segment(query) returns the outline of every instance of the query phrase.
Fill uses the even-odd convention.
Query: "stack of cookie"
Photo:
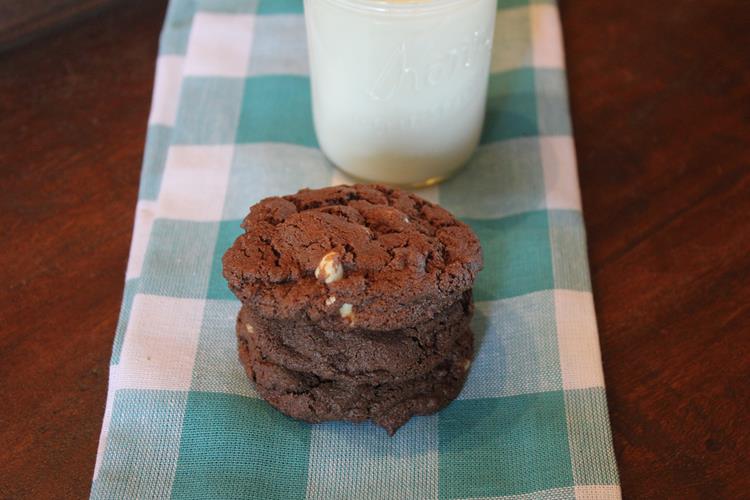
[[[440,207],[414,195],[392,188],[374,185],[354,185],[302,191],[290,196],[268,198],[252,207],[242,226],[245,230],[223,257],[224,273],[230,287],[243,304],[237,322],[240,359],[261,396],[285,414],[311,422],[340,419],[358,422],[370,419],[392,434],[412,416],[436,412],[457,396],[465,380],[474,350],[470,324],[473,308],[471,289],[482,264],[480,245],[471,229]]]

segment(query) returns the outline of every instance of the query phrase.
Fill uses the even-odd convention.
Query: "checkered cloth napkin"
[[[499,0],[486,121],[481,144],[467,168],[446,183],[418,193],[444,206],[473,227],[484,245],[485,267],[476,284],[476,356],[466,386],[456,401],[436,415],[411,419],[393,438],[371,424],[330,423],[311,425],[287,418],[260,399],[237,361],[234,324],[240,304],[230,293],[221,274],[221,256],[241,230],[239,225],[249,206],[264,197],[348,181],[318,151],[312,120],[302,0],[172,0],[162,33],[134,232],[120,317],[111,360],[109,388],[91,494],[92,498],[160,498],[357,499],[361,498],[450,499],[482,498],[609,499],[621,497],[608,419],[568,106],[559,17],[554,1]]]

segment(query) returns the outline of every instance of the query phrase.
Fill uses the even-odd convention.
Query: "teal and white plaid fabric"
[[[467,384],[457,401],[435,416],[414,418],[392,438],[376,426],[339,423],[311,425],[288,419],[259,399],[237,360],[233,322],[240,306],[221,277],[221,256],[241,230],[239,224],[249,206],[264,197],[348,181],[318,151],[311,116],[309,80],[301,0],[172,0],[162,34],[138,205],[122,308],[111,361],[109,390],[91,498],[160,498],[357,499],[361,498],[458,499],[478,498],[609,499],[621,497],[611,439],[585,243],[557,7],[553,1],[499,0],[486,124],[481,145],[469,166],[449,182],[419,192],[468,222],[482,239],[486,266],[475,287],[477,353]]]

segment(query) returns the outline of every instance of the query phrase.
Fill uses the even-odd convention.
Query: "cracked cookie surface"
[[[390,330],[407,328],[435,317],[460,299],[463,293],[470,289],[482,265],[482,257],[478,239],[470,228],[442,208],[412,194],[380,185],[353,185],[301,191],[293,195],[267,198],[255,205],[242,223],[245,233],[238,237],[223,259],[224,275],[231,289],[244,304],[252,306],[257,315],[267,318],[298,320],[318,325],[327,330],[344,330],[352,327],[371,330]]]

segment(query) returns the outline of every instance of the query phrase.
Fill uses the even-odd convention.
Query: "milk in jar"
[[[496,5],[496,0],[304,0],[308,42],[313,112],[316,134],[322,150],[335,165],[359,179],[402,185],[429,185],[443,180],[468,161],[479,141],[484,115]]]

